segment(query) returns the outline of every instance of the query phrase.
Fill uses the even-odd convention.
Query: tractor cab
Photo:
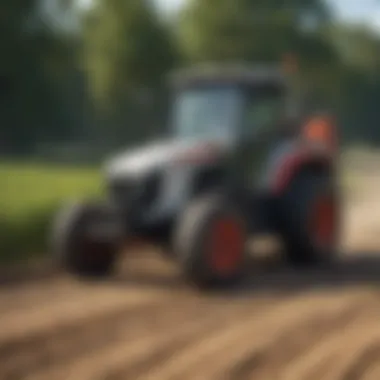
[[[173,99],[171,107],[171,128],[175,138],[184,139],[228,140],[237,143],[277,132],[279,127],[291,111],[291,105],[286,77],[278,69],[258,68],[223,67],[218,69],[196,69],[175,73],[172,80],[173,90]]]
[[[290,121],[297,111],[294,106],[286,75],[279,68],[241,67],[231,67],[221,66],[217,68],[198,68],[175,73],[172,77],[172,93],[170,133],[175,140],[188,140],[224,144],[229,172],[241,174],[250,184],[255,183],[260,172],[261,168],[273,146],[289,129]]]

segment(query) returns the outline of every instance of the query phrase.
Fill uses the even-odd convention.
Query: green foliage
[[[129,95],[141,87],[147,87],[159,84],[163,73],[173,66],[176,56],[168,30],[158,19],[152,6],[145,0],[109,0],[98,2],[97,6],[89,14],[85,24],[84,33],[84,62],[91,91],[99,106],[109,108],[113,103],[118,105]]]
[[[56,119],[64,113],[60,97],[61,84],[66,80],[71,68],[70,47],[68,41],[55,34],[40,14],[40,0],[18,0],[3,2],[0,6],[0,44],[2,51],[0,65],[0,114],[1,132],[0,151],[13,153],[30,152],[38,139],[48,139],[59,134],[50,127],[55,124],[57,130],[60,126]]]
[[[283,56],[288,53],[292,53],[296,56],[299,63],[299,72],[294,79],[294,84],[302,93],[311,91],[321,99],[329,98],[333,99],[340,86],[339,77],[339,59],[330,42],[321,31],[327,26],[327,11],[323,2],[317,0],[299,1],[293,0],[283,1],[213,0],[209,1],[193,0],[182,14],[179,37],[184,54],[190,62],[209,61],[245,61],[257,63],[275,63],[280,64]]]
[[[189,58],[194,61],[205,60],[224,60],[275,61],[279,59],[283,53],[295,50],[301,42],[301,30],[305,17],[314,15],[316,20],[320,20],[323,7],[321,2],[313,0],[300,2],[295,0],[283,1],[273,0],[269,1],[225,0],[212,0],[208,1],[192,0],[182,15],[180,39],[182,47]]]
[[[76,168],[31,164],[3,163],[0,167],[0,176],[1,180],[0,191],[0,262],[10,262],[27,257],[34,254],[45,254],[49,229],[53,216],[61,204],[69,199],[96,197],[101,194],[100,180],[96,170],[89,168]]]
[[[378,36],[371,32],[363,26],[352,26],[338,25],[331,26],[328,31],[328,37],[332,42],[332,44],[342,58],[343,62],[350,67],[358,70],[363,74],[374,74],[378,69],[380,65],[380,56],[379,52],[380,46],[380,41]]]

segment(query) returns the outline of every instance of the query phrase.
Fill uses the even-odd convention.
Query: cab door
[[[235,154],[235,169],[241,173],[245,186],[251,187],[256,185],[268,159],[270,153],[281,137],[281,122],[285,114],[285,101],[284,90],[281,86],[266,85],[247,90],[245,100],[241,122],[241,128],[239,142]]]

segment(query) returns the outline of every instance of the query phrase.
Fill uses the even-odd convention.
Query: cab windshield
[[[233,139],[237,132],[237,128],[243,105],[243,97],[238,88],[231,86],[217,86],[213,87],[201,87],[186,89],[178,94],[174,103],[173,116],[173,123],[176,137],[183,139],[209,139],[222,138]]]

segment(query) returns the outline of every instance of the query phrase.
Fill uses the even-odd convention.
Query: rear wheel
[[[291,264],[301,265],[328,264],[333,262],[336,256],[340,229],[340,212],[339,201],[336,188],[329,177],[325,175],[305,172],[296,177],[290,185],[286,193],[281,201],[282,231],[286,257]]]
[[[54,258],[59,267],[74,275],[82,277],[92,277],[96,278],[108,276],[112,271],[122,239],[121,226],[116,215],[109,206],[101,204],[88,202],[69,205],[63,208],[56,218],[53,228],[53,237],[52,241]]]
[[[189,205],[178,224],[175,236],[175,249],[184,275],[191,282],[200,288],[231,285],[241,279],[244,273],[246,254],[245,256],[246,228],[245,221],[240,212],[220,196],[205,196]]]

